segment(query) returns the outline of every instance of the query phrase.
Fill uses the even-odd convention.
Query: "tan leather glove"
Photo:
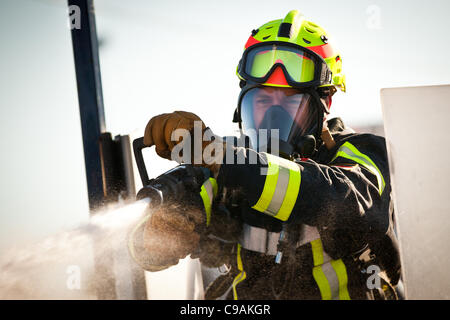
[[[200,165],[209,168],[216,176],[221,164],[215,163],[205,163],[203,156],[203,151],[212,141],[203,141],[203,134],[207,128],[202,120],[196,115],[192,113],[183,111],[176,111],[172,113],[161,114],[150,119],[146,127],[144,137],[144,144],[149,147],[155,145],[156,153],[161,157],[172,160],[172,151],[175,146],[182,141],[182,137],[180,137],[174,141],[172,139],[172,133],[178,129],[184,129],[190,132],[191,140],[191,144],[185,147],[190,148],[192,157],[190,163],[196,165]],[[202,140],[196,142],[202,146],[200,155],[195,155],[196,150],[194,150],[194,138],[200,139]],[[194,136],[194,126],[196,121],[199,128],[201,127],[201,136]],[[201,164],[194,162],[194,156],[202,160]],[[221,153],[218,158],[219,159],[224,156]]]
[[[150,119],[146,127],[144,137],[144,144],[147,146],[151,146],[155,145],[157,154],[162,157],[167,159],[171,159],[171,152],[174,146],[182,140],[180,139],[177,141],[171,141],[172,132],[178,129],[185,129],[189,131],[193,130],[195,121],[198,121],[202,126],[202,134],[206,127],[202,120],[196,115],[190,112],[178,111],[170,113],[161,114]]]
[[[178,264],[179,260],[184,258],[191,253],[195,251],[199,243],[200,235],[198,226],[206,225],[205,217],[203,211],[199,208],[192,206],[183,206],[175,204],[168,204],[160,207],[155,211],[145,217],[135,228],[130,234],[129,245],[130,252],[135,260],[146,270],[151,271],[159,271],[174,265]]]

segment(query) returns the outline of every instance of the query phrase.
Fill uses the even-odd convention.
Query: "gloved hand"
[[[235,243],[224,243],[217,239],[206,237],[201,237],[198,247],[190,256],[193,260],[194,259],[198,258],[203,265],[210,268],[219,267],[226,265],[230,265],[232,260],[236,259],[236,256],[233,251]]]
[[[149,147],[155,145],[156,153],[160,156],[167,159],[174,160],[172,156],[172,151],[175,146],[182,141],[182,137],[180,137],[174,141],[172,139],[172,133],[178,129],[184,129],[190,132],[191,141],[191,145],[185,147],[190,148],[191,152],[191,164],[204,166],[210,169],[216,177],[221,165],[217,163],[206,163],[203,157],[203,151],[212,141],[203,141],[203,135],[206,129],[207,129],[203,121],[196,115],[190,112],[178,111],[172,112],[174,113],[162,114],[151,118],[146,127],[144,137],[144,144]],[[202,155],[196,155],[193,147],[195,138],[202,140],[196,142],[203,147],[201,149]],[[201,130],[201,136],[194,136],[194,127],[196,124]],[[194,162],[194,158],[203,160],[201,164],[199,164]],[[222,153],[216,158],[222,160],[224,154]],[[224,152],[224,148],[220,149]]]
[[[146,270],[151,271],[160,271],[178,263],[179,259],[183,259],[189,254],[195,251],[198,245],[203,226],[206,225],[205,215],[201,208],[197,206],[183,204],[183,205],[173,203],[163,205],[159,207],[153,212],[145,216],[143,220],[134,228],[130,235],[129,246],[130,252],[135,260]]]
[[[137,195],[137,199],[150,198],[151,202],[148,213],[131,232],[129,240],[129,249],[134,259],[145,269],[151,271],[158,271],[177,264],[179,260],[194,252],[197,247],[201,235],[205,233],[208,219],[205,204],[213,201],[209,196],[215,192],[210,177],[210,172],[204,168],[187,165],[180,165],[151,180],[148,185],[140,190]],[[206,188],[212,188],[209,194]]]
[[[242,224],[238,218],[227,214],[227,212],[223,211],[219,205],[216,209],[210,223],[207,234],[201,236],[199,244],[196,250],[191,255],[191,259],[199,258],[202,264],[208,267],[219,267],[223,265],[230,265],[236,258],[236,254],[233,249],[239,241],[239,239],[242,233]]]

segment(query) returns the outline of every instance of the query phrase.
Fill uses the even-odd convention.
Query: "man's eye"
[[[262,104],[266,104],[270,103],[270,99],[264,98],[260,98],[262,99],[257,99],[256,102]]]

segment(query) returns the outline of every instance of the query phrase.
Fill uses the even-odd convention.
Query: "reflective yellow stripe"
[[[350,298],[347,287],[348,279],[345,265],[341,259],[335,260],[331,260],[327,254],[328,261],[324,261],[325,252],[324,252],[321,240],[320,238],[310,242],[312,250],[313,260],[314,266],[312,272],[321,294],[323,300],[339,299],[342,300],[350,300]]]
[[[346,268],[344,263],[343,263],[342,259],[338,259],[340,260],[333,260],[330,262],[334,269],[338,278],[339,284],[339,299],[342,300],[350,300],[350,297],[347,289],[347,285],[348,281]]]
[[[206,223],[208,227],[210,223],[211,213],[211,209],[214,198],[217,194],[218,190],[217,181],[213,178],[209,178],[209,179],[205,181],[201,187],[200,195],[203,201],[204,207],[205,207],[206,217]]]
[[[299,191],[300,182],[301,182],[300,170],[297,165],[295,170],[289,169],[289,183],[287,188],[286,195],[280,208],[277,215],[275,217],[285,222],[289,217],[293,209],[297,199]]]
[[[257,202],[252,208],[256,210],[261,212],[265,212],[270,204],[275,191],[279,173],[279,167],[277,164],[271,163],[269,159],[269,164],[268,172],[266,176],[265,182],[261,196]]]
[[[321,239],[320,238],[310,242],[311,243],[313,256],[314,266],[318,266],[323,264],[323,251]]]
[[[331,290],[327,279],[321,267],[322,266],[317,266],[313,268],[313,276],[319,288],[321,294],[322,300],[331,300]]]
[[[366,155],[362,153],[353,145],[347,141],[338,149],[338,151],[331,161],[332,163],[337,157],[342,157],[353,161],[363,166],[367,169],[373,174],[377,177],[378,187],[380,196],[384,190],[385,186],[385,181],[381,172],[374,162]]]
[[[267,158],[268,169],[262,193],[256,204],[252,208],[258,211],[271,215],[280,220],[285,221],[289,218],[297,199],[301,181],[300,169],[297,164],[288,160],[265,153],[262,154]]]
[[[318,286],[323,300],[331,300],[331,290],[327,279],[321,267],[323,263],[323,252],[321,240],[320,238],[310,242],[312,248],[313,260],[314,264],[313,271],[313,276]]]
[[[239,271],[241,271],[235,278],[232,285],[233,287],[233,294],[234,300],[238,300],[237,292],[236,290],[236,286],[246,278],[246,274],[244,270],[243,269],[243,265],[240,253],[241,253],[241,246],[239,243],[237,246],[237,266]]]

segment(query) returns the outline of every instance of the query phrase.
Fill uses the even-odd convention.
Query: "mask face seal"
[[[323,117],[323,112],[320,112],[314,96],[306,91],[302,92],[297,89],[277,87],[267,87],[255,86],[243,92],[240,99],[240,103],[238,107],[240,112],[241,127],[243,134],[249,137],[251,148],[263,152],[277,153],[276,147],[281,156],[289,157],[294,153],[300,153],[301,156],[308,157],[315,149],[315,136],[318,131],[318,125]]]

